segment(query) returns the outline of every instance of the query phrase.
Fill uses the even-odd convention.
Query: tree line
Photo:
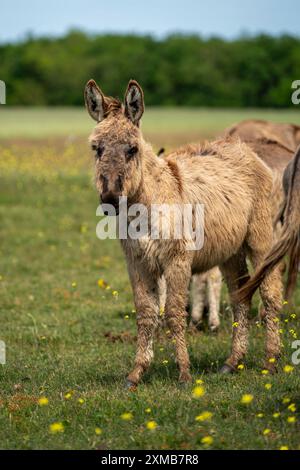
[[[74,30],[59,38],[37,38],[29,37],[19,43],[0,44],[0,79],[6,83],[7,91],[7,104],[12,105],[54,105],[59,106],[83,104],[83,87],[88,79],[93,78],[98,82],[106,94],[122,97],[128,80],[134,78],[140,82],[145,92],[146,105],[181,106],[240,107],[291,107],[291,82],[300,78],[300,38],[285,35],[278,37],[263,35],[252,37],[243,37],[229,41],[219,38],[204,39],[196,35],[184,35],[174,34],[159,40],[150,36],[122,35],[90,35]]]

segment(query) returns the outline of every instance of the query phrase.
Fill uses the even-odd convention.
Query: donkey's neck
[[[176,196],[178,192],[177,183],[169,165],[165,159],[156,155],[153,150],[151,145],[143,141],[141,158],[142,170],[142,175],[141,182],[135,197],[135,201],[144,204],[148,206],[152,203],[158,204],[166,201],[166,197],[169,201],[172,194]]]

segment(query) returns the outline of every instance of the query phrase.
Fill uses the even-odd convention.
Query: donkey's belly
[[[226,224],[224,219],[212,219],[208,217],[206,219],[204,234],[204,240],[203,247],[199,250],[195,252],[193,259],[192,268],[193,272],[203,272],[215,266],[223,263],[239,251],[245,242],[248,226],[248,214],[241,213],[237,215],[239,220],[235,218],[228,219]]]

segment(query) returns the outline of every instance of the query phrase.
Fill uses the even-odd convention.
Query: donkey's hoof
[[[272,375],[278,373],[278,368],[277,364],[271,363],[266,363],[264,369],[266,370]]]
[[[198,321],[191,319],[188,329],[191,334],[196,334],[204,330],[204,325],[202,321]]]
[[[210,325],[209,327],[210,333],[215,334],[217,334],[219,330],[219,325]]]
[[[181,374],[180,375],[179,379],[179,383],[182,387],[183,386],[190,384],[192,382],[192,378],[190,374],[191,373],[183,373]]]
[[[226,375],[231,374],[235,372],[235,369],[227,364],[224,364],[220,370],[219,373],[223,375]]]
[[[125,386],[126,390],[134,392],[137,388],[137,384],[136,384],[129,380],[126,380]]]

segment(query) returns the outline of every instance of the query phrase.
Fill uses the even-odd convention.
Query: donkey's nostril
[[[115,195],[117,194],[110,192],[106,192],[108,193],[102,193],[100,199],[102,204],[107,204],[112,206],[116,209],[120,208],[119,207],[119,195]]]

